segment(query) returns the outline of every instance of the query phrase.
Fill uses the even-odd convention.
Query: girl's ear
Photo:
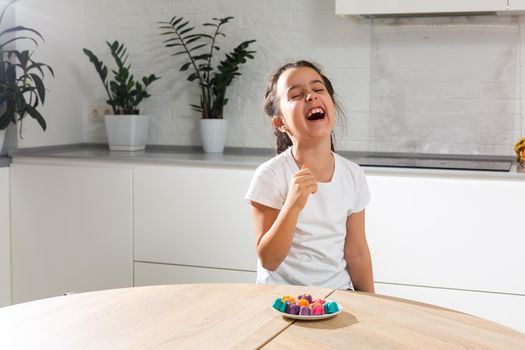
[[[282,132],[286,132],[286,126],[283,121],[283,119],[279,116],[273,116],[272,119],[272,123],[274,127],[278,130]]]

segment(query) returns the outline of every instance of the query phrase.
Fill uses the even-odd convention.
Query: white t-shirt
[[[353,213],[362,211],[371,199],[364,171],[355,163],[334,153],[335,169],[331,182],[319,183],[317,192],[310,195],[304,208],[300,213],[289,254],[275,272],[263,268],[259,260],[257,266],[257,283],[266,284],[281,284],[308,285],[342,289],[353,288],[344,257],[344,247],[347,217]],[[285,201],[292,175],[300,170],[291,154],[292,147],[264,163],[257,168],[245,198],[272,208],[281,209]]]

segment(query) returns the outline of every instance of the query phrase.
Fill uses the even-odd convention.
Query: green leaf
[[[176,27],[175,30],[178,32],[179,31],[186,26],[189,22],[190,21],[187,21],[183,23]]]
[[[187,79],[189,81],[193,81],[199,78],[199,75],[197,73],[193,73],[189,75]]]
[[[23,31],[27,31],[31,32],[35,34],[39,37],[44,41],[44,40],[41,34],[37,31],[31,28],[26,27],[22,26],[16,26],[4,30],[1,32],[0,33],[0,37],[4,35],[9,33]]]
[[[178,19],[175,15],[175,18],[174,16],[170,22],[171,26],[174,27],[183,20],[183,17],[179,17]]]
[[[18,0],[13,0],[11,1],[4,6],[0,15],[0,23],[2,22],[6,12],[9,6],[10,6]]]
[[[200,54],[202,55],[193,56],[193,59],[196,60],[208,60],[206,59],[211,58],[211,55],[209,54]]]
[[[38,45],[37,41],[33,38],[29,37],[16,37],[9,40],[8,40],[0,45],[0,50],[4,48],[6,46],[12,42],[19,40],[27,39],[31,41],[37,46],[39,46]]]
[[[169,43],[175,41],[180,41],[180,39],[176,37],[174,37],[161,41],[164,43]]]
[[[198,36],[196,37],[194,37],[186,41],[186,45],[187,45],[200,39],[202,38]]]
[[[190,66],[192,62],[188,62],[186,63],[181,67],[179,71],[186,71]]]
[[[191,52],[195,50],[199,50],[198,49],[203,47],[208,45],[206,44],[202,44],[198,45],[194,47],[189,50]]]
[[[185,29],[180,32],[179,35],[180,36],[181,36],[193,30],[196,27],[192,27]]]
[[[28,114],[33,118],[37,120],[37,121],[40,125],[45,132],[47,126],[45,121],[43,117],[37,110],[37,109],[29,105],[26,105],[26,109]]]
[[[40,77],[37,75],[33,73],[32,73],[28,75],[30,75],[34,83],[41,101],[42,101],[43,104],[45,100],[45,88],[43,83]]]

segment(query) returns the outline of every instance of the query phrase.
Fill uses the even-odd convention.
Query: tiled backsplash
[[[220,45],[222,49],[228,49],[244,40],[255,39],[256,58],[242,67],[242,76],[229,90],[230,101],[224,110],[230,123],[227,147],[273,147],[274,141],[269,119],[262,113],[262,100],[267,74],[289,60],[306,59],[320,63],[333,83],[346,115],[346,129],[337,128],[336,149],[343,150],[511,155],[513,142],[523,134],[521,60],[522,17],[452,17],[391,20],[359,20],[335,16],[334,0],[176,0],[141,1],[137,0],[85,0],[85,45],[104,57],[104,41],[117,39],[127,44],[136,75],[154,73],[163,77],[151,88],[152,97],[143,104],[143,112],[153,115],[150,144],[200,145],[198,126],[199,115],[191,110],[187,103],[198,103],[197,85],[186,81],[186,73],[177,71],[186,58],[181,56],[172,57],[170,50],[163,47],[157,21],[168,21],[173,15],[184,16],[196,25],[209,21],[212,17],[235,16],[234,20],[223,28],[227,38]],[[86,105],[105,100],[100,83],[89,66],[84,73],[88,79],[86,86]],[[105,132],[101,123],[88,122],[87,113],[84,117],[84,137],[86,142],[105,142]]]
[[[520,29],[517,17],[486,17],[464,18],[434,18],[377,21],[373,27],[372,50],[372,72],[369,139],[373,148],[379,150],[395,149],[406,152],[435,153],[494,154],[507,154],[519,134],[521,124],[519,90],[519,45]]]

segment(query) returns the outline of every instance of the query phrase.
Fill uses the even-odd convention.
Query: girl
[[[251,204],[258,259],[257,283],[309,285],[374,292],[371,259],[365,235],[365,209],[370,197],[364,173],[358,165],[333,152],[332,130],[334,126],[336,105],[332,85],[316,65],[306,61],[285,64],[275,72],[268,83],[264,104],[265,111],[271,118],[277,138],[277,156],[259,166],[246,195]]]

